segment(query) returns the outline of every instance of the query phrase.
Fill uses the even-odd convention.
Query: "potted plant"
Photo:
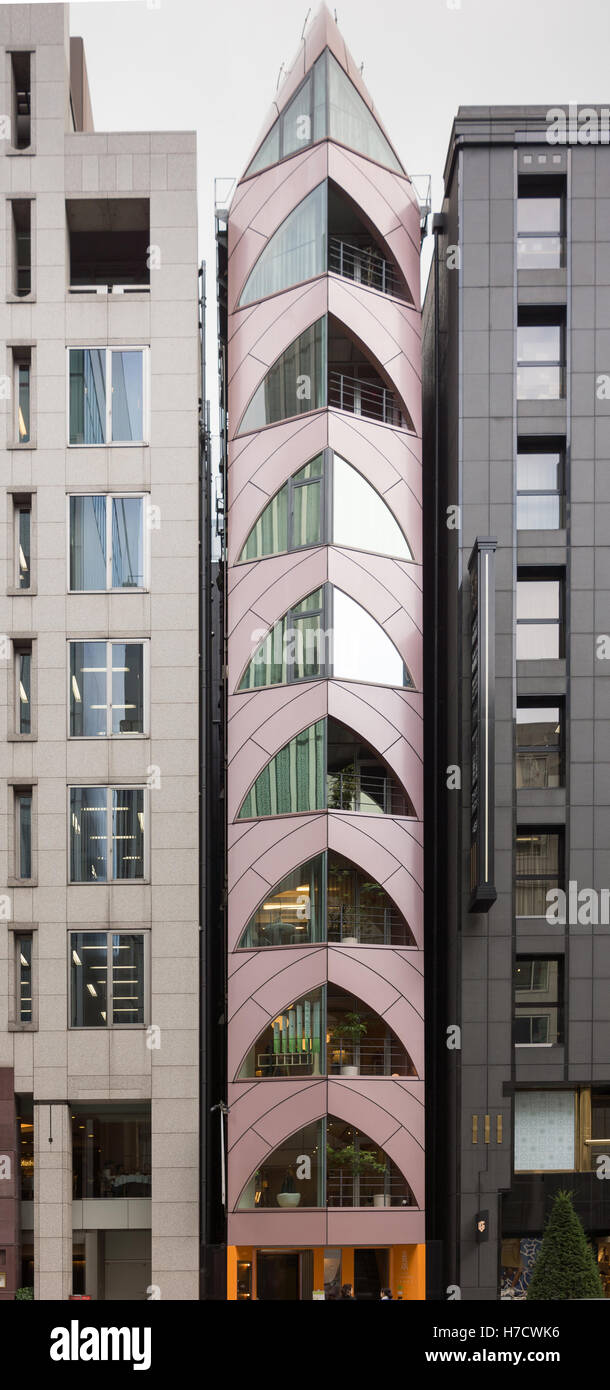
[[[348,1012],[338,1022],[331,1026],[329,1038],[330,1042],[339,1044],[339,1060],[342,1076],[359,1076],[359,1064],[353,1060],[353,1056],[362,1038],[367,1034],[367,1022],[358,1012]],[[351,1045],[345,1054],[343,1046],[345,1040]],[[352,1061],[347,1063],[343,1060],[346,1055],[352,1057]]]
[[[294,1180],[292,1173],[288,1170],[282,1182],[281,1188],[276,1198],[278,1205],[283,1208],[295,1208],[299,1206],[301,1198],[301,1193],[296,1191]]]
[[[330,1167],[349,1169],[353,1177],[364,1175],[365,1176],[376,1174],[385,1179],[387,1168],[385,1163],[379,1161],[374,1151],[366,1149],[357,1148],[354,1144],[347,1144],[338,1149],[333,1149],[331,1145],[327,1145],[327,1162]],[[373,1206],[378,1207],[386,1206],[385,1187],[384,1181],[381,1192],[373,1194]]]

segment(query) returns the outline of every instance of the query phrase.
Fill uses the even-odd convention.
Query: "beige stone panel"
[[[152,1206],[152,1225],[157,1237],[189,1237],[196,1233],[198,1228],[198,1208],[196,1203],[178,1202],[158,1202],[153,1199]]]
[[[152,1263],[153,1271],[158,1271],[160,1276],[157,1282],[162,1283],[161,1270],[193,1270],[198,1269],[198,1242],[194,1235],[187,1237],[157,1237],[153,1225],[152,1248]]]
[[[198,1070],[196,1066],[169,1066],[157,1065],[153,1061],[152,1082],[152,1093],[154,1098],[194,1098],[198,1093]]]
[[[93,1030],[79,1029],[70,1031],[68,1035],[67,1066],[71,1077],[79,1077],[88,1074],[106,1077],[109,1069],[110,1048],[108,1033],[105,1029]]]
[[[160,1284],[161,1298],[166,1301],[199,1301],[199,1270],[174,1272],[162,1270],[156,1282]]]
[[[161,1029],[160,1042],[160,1047],[154,1050],[154,1068],[162,1067],[191,1066],[196,1067],[198,1063],[198,1035],[195,1029],[190,1029],[167,1028]],[[153,994],[153,1014],[156,1020],[156,1012],[155,1008],[156,996]]]
[[[129,1030],[111,1029],[109,1035],[109,1063],[111,1075],[113,1080],[122,1075],[130,1075],[136,1073],[149,1074],[152,1068],[151,1051],[147,1046],[147,1035],[145,1029]]]
[[[198,913],[198,891],[195,884],[178,885],[170,887],[154,883],[152,895],[152,921],[160,927],[171,929],[171,939],[168,935],[168,952],[174,941],[174,931],[178,932],[176,949],[171,953],[176,955],[191,954],[190,940],[192,931],[197,932],[190,924],[197,921]]]
[[[176,1202],[197,1203],[199,1188],[199,1172],[197,1167],[189,1168],[158,1168],[153,1165],[153,1190],[155,1202]]]
[[[195,1168],[199,1160],[198,1135],[194,1132],[185,1134],[178,1132],[171,1134],[158,1134],[153,1136],[152,1153],[154,1169],[179,1168]]]

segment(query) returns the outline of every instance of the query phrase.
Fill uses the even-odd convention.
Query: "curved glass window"
[[[253,914],[239,942],[239,947],[254,948],[272,946],[309,944],[323,939],[324,855],[320,854],[291,872],[271,891]]]
[[[282,114],[272,127],[247,169],[244,177],[249,177],[260,170],[309,146],[314,141],[330,138],[401,174],[404,170],[372,113],[341,66],[329,50],[325,49],[303,81]]]
[[[390,1157],[376,1142],[344,1120],[329,1115],[325,1120],[314,1121],[286,1139],[266,1157],[244,1187],[237,1205],[237,1210],[248,1210],[308,1207],[371,1207],[416,1206],[415,1197],[405,1177]]]
[[[239,301],[241,307],[320,275],[326,271],[326,226],[327,222],[326,197],[327,186],[324,182],[313,189],[289,215],[269,240],[250,274]]]
[[[327,940],[336,945],[385,945],[416,946],[415,938],[407,922],[383,887],[345,858],[330,852],[328,860],[327,897]]]
[[[237,562],[243,562],[322,543],[330,543],[412,561],[413,555],[401,528],[384,500],[358,470],[341,457],[329,450],[317,456],[292,476],[269,501],[248,536]],[[332,473],[332,532],[325,526],[324,479],[329,469]]]
[[[324,720],[320,720],[305,729],[283,747],[270,761],[255,780],[242,805],[238,818],[245,818],[296,813],[323,809],[325,796],[324,775]]]
[[[239,1072],[238,1079],[263,1078],[295,1078],[300,1076],[323,1075],[326,1069],[325,1046],[325,1013],[324,992],[321,987],[310,992],[285,1008],[277,1017],[270,1021],[250,1050]]]
[[[326,403],[326,337],[326,317],[311,325],[290,344],[271,367],[255,392],[244,414],[237,433],[241,434],[297,415],[324,407]]]
[[[413,556],[399,525],[386,503],[361,473],[340,456],[335,455],[333,469],[333,543],[380,554],[411,560]]]
[[[346,680],[372,682],[400,688],[413,687],[413,681],[398,650],[380,625],[361,605],[335,586],[326,584],[293,606],[273,627],[258,647],[245,670],[238,687],[240,691],[301,680],[334,677]]]

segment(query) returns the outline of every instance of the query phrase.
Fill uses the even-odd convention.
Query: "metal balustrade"
[[[329,1161],[327,1177],[326,1206],[331,1207],[407,1207],[416,1205],[405,1178],[397,1171],[387,1170],[383,1174],[374,1171],[353,1173],[347,1165],[334,1167]]]
[[[384,814],[408,816],[413,814],[406,794],[392,778],[387,776],[358,772],[352,769],[347,769],[335,774],[327,774],[327,804],[329,810],[357,811],[369,814]]]
[[[412,943],[411,933],[405,920],[393,906],[368,906],[361,903],[357,909],[349,904],[329,905],[327,917],[327,934],[329,942],[342,944],[385,945],[407,945]]]
[[[389,1033],[376,1039],[365,1038],[358,1042],[345,1038],[338,1037],[327,1044],[327,1070],[329,1075],[346,1075],[404,1077],[416,1075],[406,1052],[397,1039]]]
[[[403,415],[395,396],[391,391],[374,381],[356,378],[337,370],[331,370],[329,374],[328,395],[329,406],[347,411],[358,416],[399,427],[407,428],[407,421]]]
[[[368,247],[355,245],[340,238],[331,236],[328,245],[328,270],[367,287],[404,300],[406,297],[394,267],[379,252]]]

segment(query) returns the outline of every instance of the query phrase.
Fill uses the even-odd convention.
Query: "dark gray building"
[[[434,219],[435,248],[424,312],[424,467],[427,495],[427,679],[427,956],[429,1043],[428,1091],[429,1297],[489,1300],[523,1296],[553,1194],[560,1187],[569,1187],[610,1287],[610,1127],[610,582],[610,147],[602,108],[560,113],[536,108],[460,108],[450,137],[442,213]]]

